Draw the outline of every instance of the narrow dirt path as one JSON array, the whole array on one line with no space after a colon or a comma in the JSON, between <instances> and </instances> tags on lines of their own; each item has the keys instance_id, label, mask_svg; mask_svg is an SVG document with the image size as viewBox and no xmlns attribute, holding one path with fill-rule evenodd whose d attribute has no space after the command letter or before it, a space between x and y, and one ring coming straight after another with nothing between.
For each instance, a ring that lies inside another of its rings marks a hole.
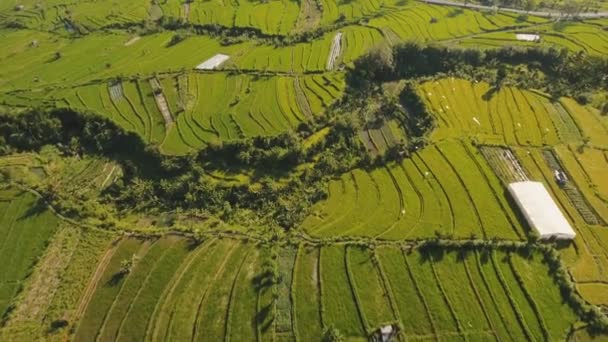
<instances>
[{"instance_id":1,"label":"narrow dirt path","mask_svg":"<svg viewBox=\"0 0 608 342\"><path fill-rule=\"evenodd\" d=\"M121 238L118 238L112 242L110 248L105 252L98 265L95 271L89 281L84 291L77 309L74 313L72 319L73 322L79 321L87 307L90 301L103 274L115 252L116 251Z\"/></svg>"}]
</instances>

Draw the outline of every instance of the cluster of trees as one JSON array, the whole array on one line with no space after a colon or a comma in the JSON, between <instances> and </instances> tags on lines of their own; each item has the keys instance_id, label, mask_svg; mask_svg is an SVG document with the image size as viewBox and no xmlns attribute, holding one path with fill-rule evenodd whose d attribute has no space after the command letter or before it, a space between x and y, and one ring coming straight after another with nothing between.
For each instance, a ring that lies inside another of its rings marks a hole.
<instances>
[{"instance_id":1,"label":"cluster of trees","mask_svg":"<svg viewBox=\"0 0 608 342\"><path fill-rule=\"evenodd\" d=\"M309 42L322 36L327 33L335 31L343 27L350 25L362 24L366 19L357 19L347 20L342 16L332 24L320 27L310 30L286 34L274 34L264 33L261 29L250 27L228 27L216 24L194 24L186 21L185 19L168 16L163 16L157 21L156 25L146 28L146 33L153 33L162 29L172 31L186 32L190 32L196 34L218 37L223 45L230 45L252 40L255 40L279 47L282 46L290 46L299 43Z\"/></svg>"},{"instance_id":2,"label":"cluster of trees","mask_svg":"<svg viewBox=\"0 0 608 342\"><path fill-rule=\"evenodd\" d=\"M395 46L392 50L376 49L358 59L355 63L355 68L351 69L347 76L349 91L356 92L375 90L383 82L424 77L430 77L443 74L451 74L469 78L472 70L490 70L495 71L490 73L477 71L475 75L494 75L495 80L485 80L497 84L496 77L506 78L518 66L526 66L517 70L521 79L523 69L531 80L538 82L548 92L556 97L568 95L584 101L590 91L608 88L608 58L589 55L582 52L571 52L566 49L531 47L506 47L484 51L473 49L452 48L442 46L422 45L411 41ZM539 71L544 77L539 78Z\"/></svg>"},{"instance_id":3,"label":"cluster of trees","mask_svg":"<svg viewBox=\"0 0 608 342\"><path fill-rule=\"evenodd\" d=\"M135 133L125 131L108 119L92 114L62 109L50 111L34 110L19 115L0 114L0 145L5 153L24 151L39 151L44 145L56 145L65 154L91 154L104 156L120 163L124 172L123 178L108 188L101 199L102 203L112 205L122 212L134 210L150 210L201 209L228 220L237 217L240 210L254 212L252 220L263 218L268 223L277 223L286 228L291 228L303 219L308 207L326 196L326 182L331 176L359 165L363 155L356 137L356 127L344 117L328 124L331 132L320 143L307 148L303 148L303 141L315 129L304 123L297 131L270 137L258 137L212 144L197 152L186 156L164 156L153 146L149 146ZM244 183L219 181L210 175L217 170L230 170L236 173L250 174L252 181ZM76 205L54 203L56 207L65 209L64 215L83 218ZM54 194L48 194L48 200L54 202L60 198Z\"/></svg>"}]
</instances>

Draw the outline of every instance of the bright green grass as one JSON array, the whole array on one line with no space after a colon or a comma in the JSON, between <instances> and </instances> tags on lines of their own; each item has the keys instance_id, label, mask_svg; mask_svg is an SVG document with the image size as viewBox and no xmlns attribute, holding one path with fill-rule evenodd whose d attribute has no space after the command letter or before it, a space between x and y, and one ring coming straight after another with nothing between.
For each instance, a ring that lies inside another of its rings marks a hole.
<instances>
[{"instance_id":1,"label":"bright green grass","mask_svg":"<svg viewBox=\"0 0 608 342\"><path fill-rule=\"evenodd\" d=\"M520 256L496 251L488 253L465 251L423 253L417 250L405 252L395 246L382 246L373 251L363 247L340 245L317 247L300 245L294 263L287 262L280 268L294 276L285 294L294 300L291 312L297 338L304 340L317 340L325 327L334 326L350 338L364 338L381 324L398 323L407 340L428 338L524 340L528 338L543 338L543 331L548 332L551 339L560 339L577 317L564 302L539 254L526 261ZM280 340L293 338L289 330L280 330L276 320L282 305L271 299L276 290L281 297L280 283L271 283L267 272L271 255L268 248L227 239L207 241L193 249L185 250L186 241L173 238L160 239L152 244L132 239L124 240L119 246L94 294L76 335L76 340L94 340L103 321L107 317L101 340L113 325L109 324L121 301L135 282L141 283L122 316L118 339L189 340L212 336L216 339L245 340L265 339L275 336ZM112 287L106 285L118 269L119 260L130 257L135 252L142 257L131 273Z\"/></svg>"},{"instance_id":2,"label":"bright green grass","mask_svg":"<svg viewBox=\"0 0 608 342\"><path fill-rule=\"evenodd\" d=\"M232 254L236 244L231 241L221 240L223 241L213 241L209 246L203 245L197 255L192 265L179 282L171 298L167 298L166 303L159 313L159 320L153 336L160 338L175 339L190 339L193 331L201 301L205 296L208 290L213 283L217 274L223 270L224 265L223 261L236 256L237 258L240 254Z\"/></svg>"},{"instance_id":3,"label":"bright green grass","mask_svg":"<svg viewBox=\"0 0 608 342\"><path fill-rule=\"evenodd\" d=\"M30 269L42 253L45 245L57 228L59 220L38 201L38 198L28 193L15 193L9 189L0 192L0 196L4 195L0 203L0 256L4 262L0 268L0 312L4 313Z\"/></svg>"},{"instance_id":4,"label":"bright green grass","mask_svg":"<svg viewBox=\"0 0 608 342\"><path fill-rule=\"evenodd\" d=\"M421 254L414 252L406 257L406 264L416 285L420 290L421 295L427 303L428 310L436 327L438 333L443 333L447 332L454 333L458 333L457 323L451 313L454 309L453 305L447 301L443 294L435 276L430 261L424 258Z\"/></svg>"},{"instance_id":5,"label":"bright green grass","mask_svg":"<svg viewBox=\"0 0 608 342\"><path fill-rule=\"evenodd\" d=\"M518 255L512 255L510 260L513 272L518 274L521 279L526 290L533 299L552 339L559 340L566 338L567 332L564 328L568 323L576 319L574 314L571 309L566 303L562 301L557 285L549 276L539 277L538 260L528 260ZM541 255L534 255L533 259L542 259Z\"/></svg>"},{"instance_id":6,"label":"bright green grass","mask_svg":"<svg viewBox=\"0 0 608 342\"><path fill-rule=\"evenodd\" d=\"M299 123L308 120L305 112L309 107L315 115L321 115L327 107L342 95L343 85L341 77L329 77L316 81L317 76L300 76L300 83L310 82L316 86L312 90L306 86L303 90L303 99L298 99L295 95L296 78L290 77L264 77L243 75L239 76L226 73L194 74L189 75L188 82L186 111L179 114L175 125L169 133L168 138L162 146L166 153L182 154L190 150L200 148L212 141L238 139L247 137L275 135L295 128ZM172 94L169 98L178 98L174 82L166 82L164 88L169 90L163 92ZM316 92L321 92L324 96L319 96Z\"/></svg>"},{"instance_id":7,"label":"bright green grass","mask_svg":"<svg viewBox=\"0 0 608 342\"><path fill-rule=\"evenodd\" d=\"M85 341L95 337L103 323L107 314L125 282L125 277L116 276L120 270L122 261L130 259L139 250L142 245L141 241L134 239L126 239L121 242L104 271L104 275L100 279L99 283L96 285L95 292L88 304L86 312L80 321L74 339L77 341Z\"/></svg>"},{"instance_id":8,"label":"bright green grass","mask_svg":"<svg viewBox=\"0 0 608 342\"><path fill-rule=\"evenodd\" d=\"M582 149L583 153L576 152L572 146L557 146L554 149L569 175L576 184L578 188L584 195L586 199L600 217L606 222L608 222L608 207L605 202L608 197L608 182L603 172L608 168L608 159L605 151L590 148Z\"/></svg>"},{"instance_id":9,"label":"bright green grass","mask_svg":"<svg viewBox=\"0 0 608 342\"><path fill-rule=\"evenodd\" d=\"M320 308L320 290L319 286L320 282L318 272L319 250L311 247L301 246L298 251L295 267L294 282L294 286L291 290L296 292L292 294L295 299L293 304L295 307L296 336L301 340L312 340L322 334L322 326Z\"/></svg>"},{"instance_id":10,"label":"bright green grass","mask_svg":"<svg viewBox=\"0 0 608 342\"><path fill-rule=\"evenodd\" d=\"M360 336L365 332L360 319L353 291L354 291L349 284L348 276L345 267L345 246L335 246L322 248L320 257L321 267L321 278L323 309L323 321L324 325L328 326L332 325L338 329L347 336ZM300 325L304 324L300 321Z\"/></svg>"},{"instance_id":11,"label":"bright green grass","mask_svg":"<svg viewBox=\"0 0 608 342\"><path fill-rule=\"evenodd\" d=\"M72 30L76 30L84 33L112 25L141 22L149 17L148 9L150 6L148 2L140 0L125 2L104 1L84 2L75 2L63 0L55 0L40 2L29 0L24 0L17 3L25 7L22 11L14 11L15 3L8 3L0 6L0 20L7 22L17 22L29 28L46 30L61 29L68 30L63 21L70 21Z\"/></svg>"},{"instance_id":12,"label":"bright green grass","mask_svg":"<svg viewBox=\"0 0 608 342\"><path fill-rule=\"evenodd\" d=\"M477 332L490 330L489 322L484 313L485 303L476 295L477 287L477 283L471 282L464 267L465 263L458 259L462 257L456 253L449 253L439 261L433 261L433 265L439 281L446 294L446 298L454 309L455 314L465 332Z\"/></svg>"},{"instance_id":13,"label":"bright green grass","mask_svg":"<svg viewBox=\"0 0 608 342\"><path fill-rule=\"evenodd\" d=\"M238 249L232 257L227 262L217 277L208 289L198 309L196 327L194 338L199 339L203 337L213 340L225 339L226 327L225 322L231 303L231 297L232 289L245 262L253 249L253 245L243 244L238 246Z\"/></svg>"},{"instance_id":14,"label":"bright green grass","mask_svg":"<svg viewBox=\"0 0 608 342\"><path fill-rule=\"evenodd\" d=\"M525 292L527 289L519 285L516 279L516 276L511 269L507 260L501 256L493 255L492 257L498 276L503 279L504 282L509 289L510 296L524 320L530 332L535 340L543 339L544 334L543 330L547 330L546 329L543 317L538 315L532 306L536 305L534 301L530 301Z\"/></svg>"},{"instance_id":15,"label":"bright green grass","mask_svg":"<svg viewBox=\"0 0 608 342\"><path fill-rule=\"evenodd\" d=\"M186 241L183 240L170 246L148 275L131 304L130 308L123 319L121 328L117 336L119 341L128 341L141 340L148 335L148 331L152 328L149 324L149 321L165 287L174 275L175 270L177 269L187 253Z\"/></svg>"},{"instance_id":16,"label":"bright green grass","mask_svg":"<svg viewBox=\"0 0 608 342\"><path fill-rule=\"evenodd\" d=\"M241 44L222 47L217 40L203 36L192 36L176 45L166 47L172 37L172 33L162 33L146 36L128 46L124 45L132 37L120 33L110 34L94 33L80 39L69 40L34 31L23 30L19 31L3 30L0 34L3 40L7 41L7 47L12 53L0 58L3 62L3 77L0 88L11 88L32 89L46 85L80 84L93 80L105 79L121 75L125 76L148 75L162 71L179 71L183 69L191 69L219 52L231 55L239 51L251 48L250 44ZM38 40L38 47L29 46L32 40ZM61 52L61 58L55 59L55 52ZM201 51L193 54L192 51Z\"/></svg>"},{"instance_id":17,"label":"bright green grass","mask_svg":"<svg viewBox=\"0 0 608 342\"><path fill-rule=\"evenodd\" d=\"M428 335L434 332L430 314L426 309L424 300L420 295L420 289L410 276L402 251L396 248L382 248L377 251L380 265L386 276L394 298L396 302L396 307L404 325L403 327L406 333L418 335Z\"/></svg>"},{"instance_id":18,"label":"bright green grass","mask_svg":"<svg viewBox=\"0 0 608 342\"><path fill-rule=\"evenodd\" d=\"M355 292L360 303L368 331L376 329L381 326L395 321L395 316L392 310L390 301L380 277L372 255L368 250L357 248L348 248L347 252L348 264Z\"/></svg>"},{"instance_id":19,"label":"bright green grass","mask_svg":"<svg viewBox=\"0 0 608 342\"><path fill-rule=\"evenodd\" d=\"M228 329L226 338L233 341L252 341L256 339L257 331L257 323L254 318L257 312L256 301L256 281L262 274L263 261L260 256L257 250L247 255L247 260L242 266L233 285L228 316L226 323Z\"/></svg>"},{"instance_id":20,"label":"bright green grass","mask_svg":"<svg viewBox=\"0 0 608 342\"><path fill-rule=\"evenodd\" d=\"M600 116L599 112L596 109L579 105L575 100L568 98L563 98L559 101L574 120L584 136L584 138L588 139L593 146L597 146L603 148L608 148L608 117L604 116Z\"/></svg>"},{"instance_id":21,"label":"bright green grass","mask_svg":"<svg viewBox=\"0 0 608 342\"><path fill-rule=\"evenodd\" d=\"M170 247L171 243L166 239L162 239L155 242L150 246L143 249L138 255L134 266L132 270L126 277L98 332L98 338L103 341L115 340L119 338L124 322L126 316L129 315L133 308L138 309L133 305L140 293L147 283L149 278L156 266Z\"/></svg>"},{"instance_id":22,"label":"bright green grass","mask_svg":"<svg viewBox=\"0 0 608 342\"><path fill-rule=\"evenodd\" d=\"M499 183L494 181L492 185L487 183L497 179L492 177L489 170L484 170L480 169L482 161L472 155L473 147L460 144L440 144L438 149L451 167L458 170L458 177L467 189L472 189L467 191L476 209L476 214L480 217L481 225L483 231L484 237L499 236L514 239L523 237L523 229L518 223L514 213L505 200L502 189ZM481 183L488 186L480 186Z\"/></svg>"}]
</instances>

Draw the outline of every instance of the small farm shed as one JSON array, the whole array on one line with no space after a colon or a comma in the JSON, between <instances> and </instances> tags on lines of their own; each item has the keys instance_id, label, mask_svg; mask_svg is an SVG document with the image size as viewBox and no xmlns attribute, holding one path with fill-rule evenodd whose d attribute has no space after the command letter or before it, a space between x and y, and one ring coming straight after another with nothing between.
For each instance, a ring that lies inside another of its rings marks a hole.
<instances>
[{"instance_id":1,"label":"small farm shed","mask_svg":"<svg viewBox=\"0 0 608 342\"><path fill-rule=\"evenodd\" d=\"M516 34L516 39L520 41L536 42L540 41L540 36L536 34Z\"/></svg>"},{"instance_id":2,"label":"small farm shed","mask_svg":"<svg viewBox=\"0 0 608 342\"><path fill-rule=\"evenodd\" d=\"M230 58L228 55L221 54L217 54L212 57L195 67L197 68L194 69L201 70L211 70L215 69Z\"/></svg>"},{"instance_id":3,"label":"small farm shed","mask_svg":"<svg viewBox=\"0 0 608 342\"><path fill-rule=\"evenodd\" d=\"M531 228L538 232L540 239L554 239L571 240L577 235L543 184L539 182L524 181L509 184L508 189Z\"/></svg>"}]
</instances>

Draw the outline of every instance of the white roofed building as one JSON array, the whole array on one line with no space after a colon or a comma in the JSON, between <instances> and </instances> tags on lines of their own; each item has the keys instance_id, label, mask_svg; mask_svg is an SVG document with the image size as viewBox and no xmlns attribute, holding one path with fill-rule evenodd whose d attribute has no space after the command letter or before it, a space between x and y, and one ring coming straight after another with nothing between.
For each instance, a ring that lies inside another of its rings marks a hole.
<instances>
[{"instance_id":1,"label":"white roofed building","mask_svg":"<svg viewBox=\"0 0 608 342\"><path fill-rule=\"evenodd\" d=\"M230 58L228 55L222 54L217 54L202 63L198 65L197 65L195 69L200 70L212 70L217 68L218 67Z\"/></svg>"},{"instance_id":2,"label":"white roofed building","mask_svg":"<svg viewBox=\"0 0 608 342\"><path fill-rule=\"evenodd\" d=\"M543 184L539 182L525 181L508 184L508 189L531 228L535 230L539 235L541 239L559 239L570 240L575 238L576 234L572 227Z\"/></svg>"}]
</instances>

